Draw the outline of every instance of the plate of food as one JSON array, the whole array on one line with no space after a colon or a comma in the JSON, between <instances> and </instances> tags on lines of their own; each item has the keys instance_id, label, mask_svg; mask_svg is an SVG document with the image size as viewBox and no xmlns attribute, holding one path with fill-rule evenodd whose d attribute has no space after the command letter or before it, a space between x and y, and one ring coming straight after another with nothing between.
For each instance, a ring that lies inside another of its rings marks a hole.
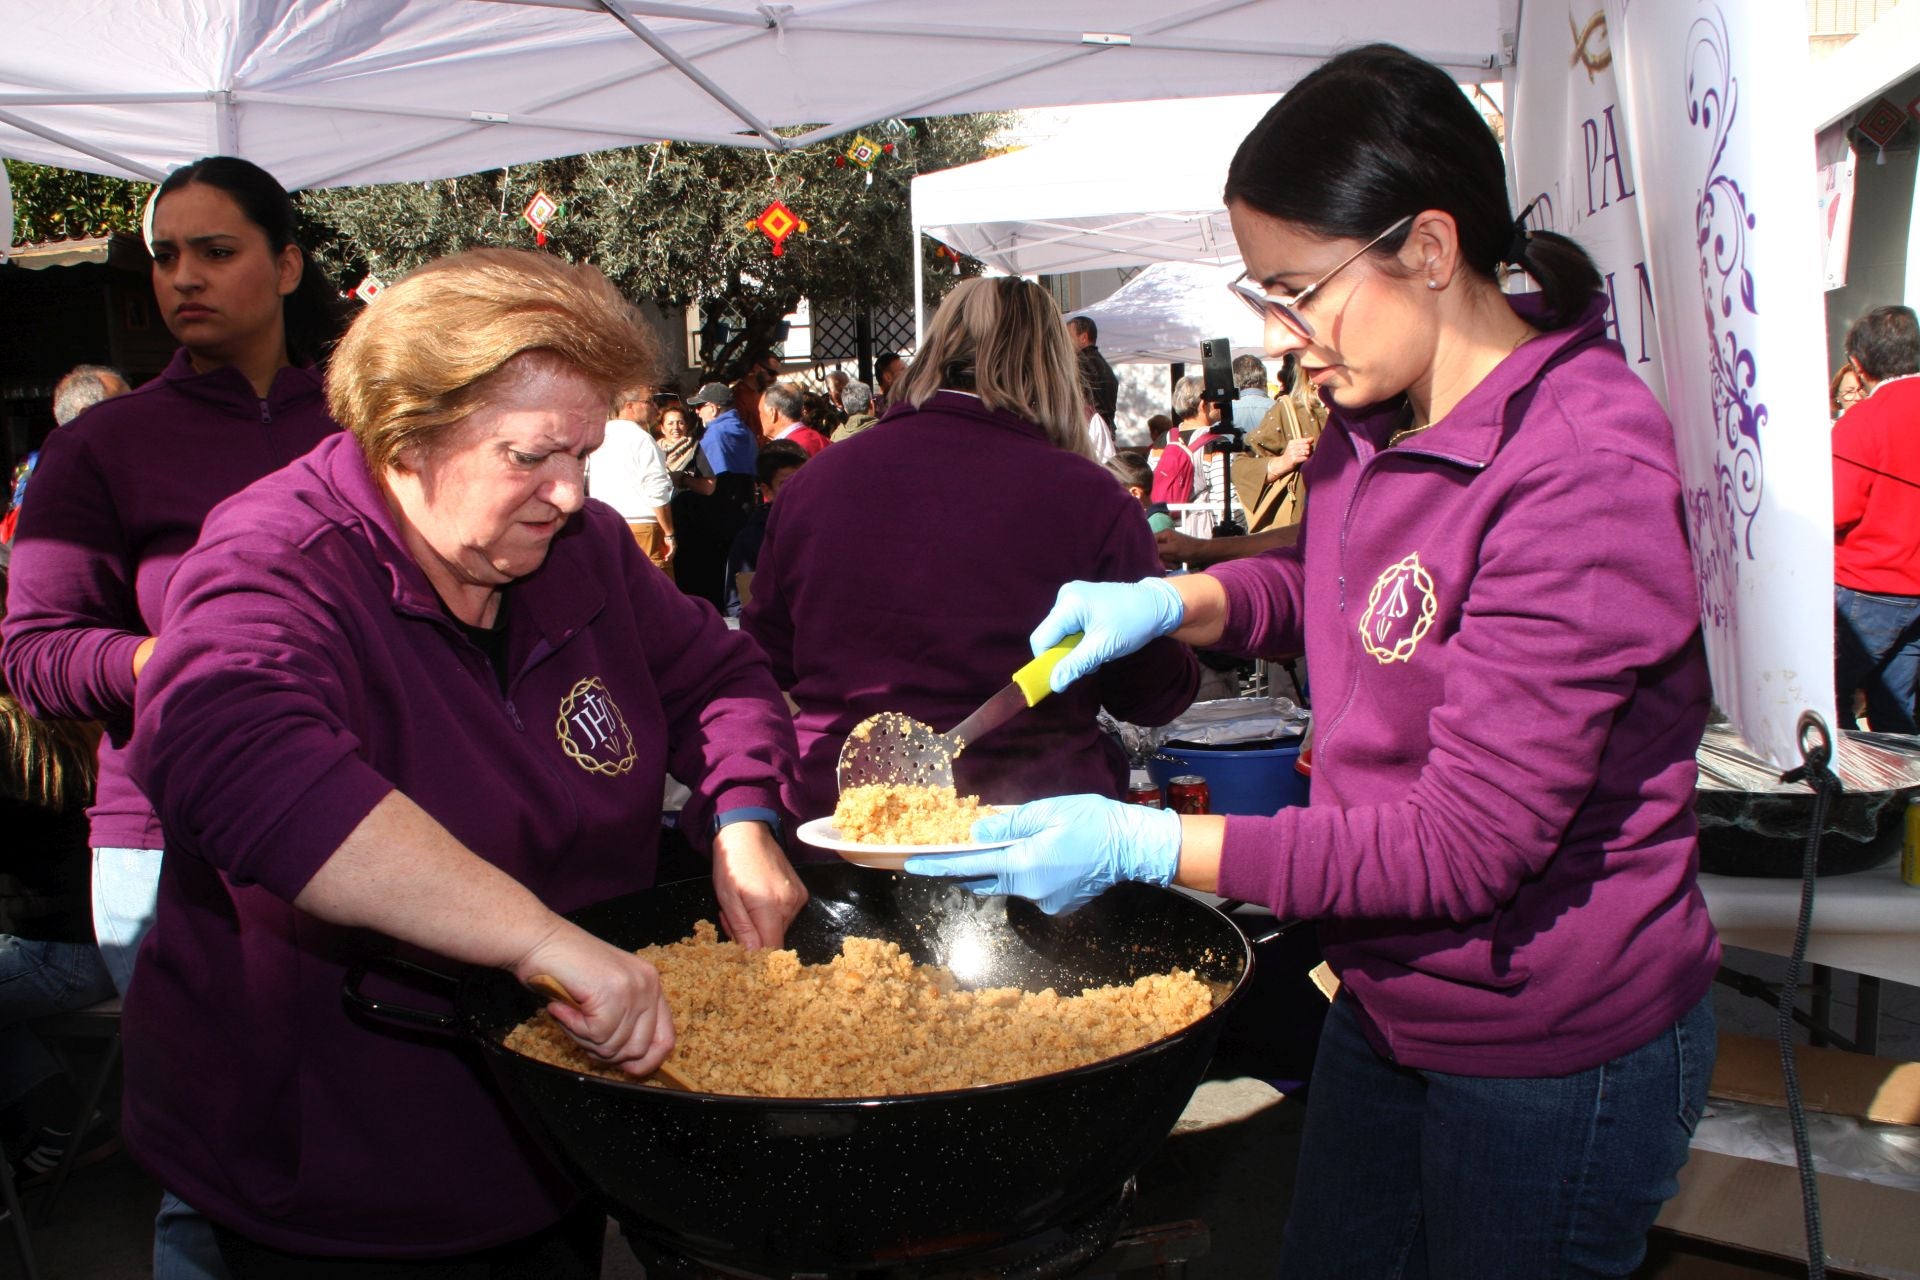
<instances>
[{"instance_id":1,"label":"plate of food","mask_svg":"<svg viewBox=\"0 0 1920 1280\"><path fill-rule=\"evenodd\" d=\"M846 860L862 866L899 871L908 857L932 854L976 852L1012 845L1013 839L979 842L969 837L973 821L1000 811L972 796L960 797L952 787L875 784L851 787L842 792L834 814L802 823L796 833L803 842L837 852Z\"/></svg>"}]
</instances>

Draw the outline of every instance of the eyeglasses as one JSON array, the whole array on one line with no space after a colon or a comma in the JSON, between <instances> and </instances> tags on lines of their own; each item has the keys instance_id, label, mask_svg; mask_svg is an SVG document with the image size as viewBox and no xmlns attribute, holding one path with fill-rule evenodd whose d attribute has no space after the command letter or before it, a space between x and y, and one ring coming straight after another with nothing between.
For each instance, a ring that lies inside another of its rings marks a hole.
<instances>
[{"instance_id":1,"label":"eyeglasses","mask_svg":"<svg viewBox=\"0 0 1920 1280\"><path fill-rule=\"evenodd\" d=\"M1244 272L1228 286L1231 292L1263 320L1277 321L1304 340L1312 340L1315 335L1314 327L1301 313L1300 309L1338 273L1390 236L1411 222L1413 215L1408 213L1348 257L1301 290L1287 297L1275 298Z\"/></svg>"}]
</instances>

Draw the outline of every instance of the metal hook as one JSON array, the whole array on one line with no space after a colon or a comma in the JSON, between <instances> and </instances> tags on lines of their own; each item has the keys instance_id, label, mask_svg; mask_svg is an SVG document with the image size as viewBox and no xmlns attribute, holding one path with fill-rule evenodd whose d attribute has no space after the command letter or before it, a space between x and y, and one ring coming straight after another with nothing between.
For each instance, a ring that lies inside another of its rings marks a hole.
<instances>
[{"instance_id":1,"label":"metal hook","mask_svg":"<svg viewBox=\"0 0 1920 1280\"><path fill-rule=\"evenodd\" d=\"M1797 729L1798 744L1802 757L1809 769L1816 772L1828 770L1833 757L1833 741L1832 734L1824 718L1814 711L1809 710L1802 713L1798 720Z\"/></svg>"}]
</instances>

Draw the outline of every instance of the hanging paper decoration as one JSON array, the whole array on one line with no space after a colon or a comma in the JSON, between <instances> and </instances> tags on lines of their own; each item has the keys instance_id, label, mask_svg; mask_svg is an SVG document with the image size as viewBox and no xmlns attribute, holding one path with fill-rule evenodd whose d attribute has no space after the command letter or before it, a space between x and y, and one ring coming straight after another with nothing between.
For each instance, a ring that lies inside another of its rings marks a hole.
<instances>
[{"instance_id":1,"label":"hanging paper decoration","mask_svg":"<svg viewBox=\"0 0 1920 1280\"><path fill-rule=\"evenodd\" d=\"M1880 97L1866 109L1856 122L1856 129L1861 136L1875 144L1879 151L1876 163L1885 164L1884 149L1892 141L1906 121L1906 115L1885 97Z\"/></svg>"},{"instance_id":2,"label":"hanging paper decoration","mask_svg":"<svg viewBox=\"0 0 1920 1280\"><path fill-rule=\"evenodd\" d=\"M797 216L784 202L775 199L757 217L746 224L748 229L758 231L771 242L773 256L778 257L784 255L784 241L792 234L808 231L808 224Z\"/></svg>"},{"instance_id":3,"label":"hanging paper decoration","mask_svg":"<svg viewBox=\"0 0 1920 1280\"><path fill-rule=\"evenodd\" d=\"M523 211L523 219L536 231L536 245L544 246L546 239L545 229L559 212L560 207L556 201L543 190L536 192Z\"/></svg>"},{"instance_id":4,"label":"hanging paper decoration","mask_svg":"<svg viewBox=\"0 0 1920 1280\"><path fill-rule=\"evenodd\" d=\"M957 276L961 274L960 255L955 251L943 244L936 244L935 256L952 261L952 273Z\"/></svg>"},{"instance_id":5,"label":"hanging paper decoration","mask_svg":"<svg viewBox=\"0 0 1920 1280\"><path fill-rule=\"evenodd\" d=\"M371 304L378 295L383 292L386 286L376 275L369 273L353 290L354 295L364 303Z\"/></svg>"}]
</instances>

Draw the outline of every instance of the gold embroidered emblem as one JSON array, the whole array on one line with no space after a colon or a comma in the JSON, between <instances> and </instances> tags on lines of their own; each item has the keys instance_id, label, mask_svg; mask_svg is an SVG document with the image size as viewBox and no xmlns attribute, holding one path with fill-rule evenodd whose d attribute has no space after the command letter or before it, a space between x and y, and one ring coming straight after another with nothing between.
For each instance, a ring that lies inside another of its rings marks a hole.
<instances>
[{"instance_id":1,"label":"gold embroidered emblem","mask_svg":"<svg viewBox=\"0 0 1920 1280\"><path fill-rule=\"evenodd\" d=\"M597 677L586 677L577 682L562 700L556 722L556 732L565 753L586 771L607 776L618 776L629 771L636 761L637 753L632 732L603 681Z\"/></svg>"},{"instance_id":2,"label":"gold embroidered emblem","mask_svg":"<svg viewBox=\"0 0 1920 1280\"><path fill-rule=\"evenodd\" d=\"M1412 553L1382 573L1372 588L1366 610L1359 624L1359 635L1368 653L1384 664L1409 661L1437 615L1434 580L1421 565L1417 553Z\"/></svg>"}]
</instances>

